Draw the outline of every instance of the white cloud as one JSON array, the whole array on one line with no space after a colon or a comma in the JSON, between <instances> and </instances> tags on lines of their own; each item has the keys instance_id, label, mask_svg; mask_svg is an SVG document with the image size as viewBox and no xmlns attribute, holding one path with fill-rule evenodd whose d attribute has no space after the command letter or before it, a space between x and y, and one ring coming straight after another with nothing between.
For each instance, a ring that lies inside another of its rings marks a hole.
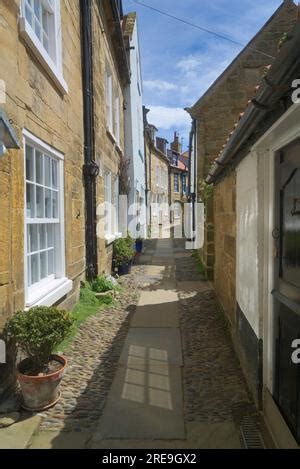
<instances>
[{"instance_id":1,"label":"white cloud","mask_svg":"<svg viewBox=\"0 0 300 469\"><path fill-rule=\"evenodd\" d=\"M169 130L174 128L181 129L185 129L190 126L191 118L184 109L176 107L153 106L149 105L151 106L146 106L151 109L148 117L148 121L159 129L165 130Z\"/></svg>"},{"instance_id":2,"label":"white cloud","mask_svg":"<svg viewBox=\"0 0 300 469\"><path fill-rule=\"evenodd\" d=\"M147 80L143 82L144 87L150 90L155 90L161 92L165 92L172 91L177 89L177 85L176 85L173 83L167 81L161 80Z\"/></svg>"},{"instance_id":3,"label":"white cloud","mask_svg":"<svg viewBox=\"0 0 300 469\"><path fill-rule=\"evenodd\" d=\"M198 57L191 55L182 59L177 63L176 67L183 72L188 73L197 70L201 62L201 59Z\"/></svg>"}]
</instances>

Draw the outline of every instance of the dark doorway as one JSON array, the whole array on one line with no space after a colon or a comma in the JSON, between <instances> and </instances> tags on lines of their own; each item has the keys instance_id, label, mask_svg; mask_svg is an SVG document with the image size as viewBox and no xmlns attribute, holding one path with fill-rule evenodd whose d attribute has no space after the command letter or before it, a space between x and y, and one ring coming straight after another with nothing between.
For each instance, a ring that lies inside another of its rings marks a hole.
<instances>
[{"instance_id":1,"label":"dark doorway","mask_svg":"<svg viewBox=\"0 0 300 469\"><path fill-rule=\"evenodd\" d=\"M293 362L292 358L293 350L292 345L295 340L300 338L300 141L298 140L282 150L276 157L276 219L276 227L273 233L276 243L275 288L274 292L275 300L275 344L276 348L275 359L275 382L274 397L283 415L296 439L300 444L300 365Z\"/></svg>"}]
</instances>

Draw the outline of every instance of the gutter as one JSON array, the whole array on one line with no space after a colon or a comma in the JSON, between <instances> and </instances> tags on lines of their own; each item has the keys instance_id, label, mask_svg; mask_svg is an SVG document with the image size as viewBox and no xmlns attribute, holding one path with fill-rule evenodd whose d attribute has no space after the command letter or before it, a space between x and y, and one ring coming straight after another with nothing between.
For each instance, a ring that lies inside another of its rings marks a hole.
<instances>
[{"instance_id":1,"label":"gutter","mask_svg":"<svg viewBox=\"0 0 300 469\"><path fill-rule=\"evenodd\" d=\"M96 177L99 173L99 168L94 159L95 152L94 125L94 104L93 81L93 55L92 32L92 4L93 0L80 0L81 32L82 66L83 96L84 120L84 162L83 171L85 194L85 212L86 224L85 228L86 246L86 271L87 279L91 280L96 277L98 269L97 254L96 212Z\"/></svg>"},{"instance_id":2,"label":"gutter","mask_svg":"<svg viewBox=\"0 0 300 469\"><path fill-rule=\"evenodd\" d=\"M300 24L297 25L291 33L289 41L284 45L279 55L274 62L271 69L265 78L259 91L246 110L237 127L229 139L224 150L215 161L214 165L206 179L207 184L214 183L227 167L239 156L239 152L245 152L253 145L256 132L264 117L276 109L278 102L282 97L285 91L290 90L297 69L300 63L299 51L300 45Z\"/></svg>"}]
</instances>

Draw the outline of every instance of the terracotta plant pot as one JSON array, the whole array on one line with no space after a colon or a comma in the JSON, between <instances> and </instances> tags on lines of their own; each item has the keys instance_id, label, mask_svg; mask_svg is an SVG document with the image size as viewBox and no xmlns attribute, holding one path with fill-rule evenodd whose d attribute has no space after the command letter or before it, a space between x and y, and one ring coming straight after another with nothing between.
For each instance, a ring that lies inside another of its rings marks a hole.
<instances>
[{"instance_id":1,"label":"terracotta plant pot","mask_svg":"<svg viewBox=\"0 0 300 469\"><path fill-rule=\"evenodd\" d=\"M19 364L18 371L18 380L21 388L23 399L22 407L26 410L35 412L45 410L55 405L60 398L59 385L65 373L67 365L67 359L58 355L51 355L50 359L57 361L62 365L60 369L50 374L42 376L29 376L24 374L20 371L22 368L22 364L24 361Z\"/></svg>"}]
</instances>

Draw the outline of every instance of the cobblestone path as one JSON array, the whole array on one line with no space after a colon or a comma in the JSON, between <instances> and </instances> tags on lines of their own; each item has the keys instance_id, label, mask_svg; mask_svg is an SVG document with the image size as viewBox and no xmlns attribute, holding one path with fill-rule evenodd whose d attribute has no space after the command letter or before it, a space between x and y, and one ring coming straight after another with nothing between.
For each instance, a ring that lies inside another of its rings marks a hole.
<instances>
[{"instance_id":1,"label":"cobblestone path","mask_svg":"<svg viewBox=\"0 0 300 469\"><path fill-rule=\"evenodd\" d=\"M224 317L210 283L205 281L198 272L196 260L181 240L147 241L145 253L139 259L139 265L134 266L132 274L124 278L124 292L121 296L118 306L92 317L82 325L78 334L67 354L70 364L69 371L62 384L62 399L58 405L44 414L40 433L33 441L32 448L45 447L155 448L239 448L240 423L243 417L251 415L257 417L256 409L249 394L226 327ZM175 290L178 300L177 306L182 348L182 403L185 437L178 440L155 438L151 440L141 437L135 440L101 438L101 434L91 446L99 422L107 405L108 395L117 370L121 353L128 334L140 292L149 292L162 289L162 285L169 291ZM155 271L163 271L163 275L157 275Z\"/></svg>"},{"instance_id":2,"label":"cobblestone path","mask_svg":"<svg viewBox=\"0 0 300 469\"><path fill-rule=\"evenodd\" d=\"M130 314L134 311L138 299L140 279L143 270L142 266L134 266L131 274L124 277L120 280L122 288L117 305L102 311L98 314L89 318L80 327L78 334L65 354L70 364L61 385L61 399L55 407L41 414L43 417L40 430L57 430L81 432L91 431L101 415L107 394L111 385L124 341L128 332Z\"/></svg>"}]
</instances>

